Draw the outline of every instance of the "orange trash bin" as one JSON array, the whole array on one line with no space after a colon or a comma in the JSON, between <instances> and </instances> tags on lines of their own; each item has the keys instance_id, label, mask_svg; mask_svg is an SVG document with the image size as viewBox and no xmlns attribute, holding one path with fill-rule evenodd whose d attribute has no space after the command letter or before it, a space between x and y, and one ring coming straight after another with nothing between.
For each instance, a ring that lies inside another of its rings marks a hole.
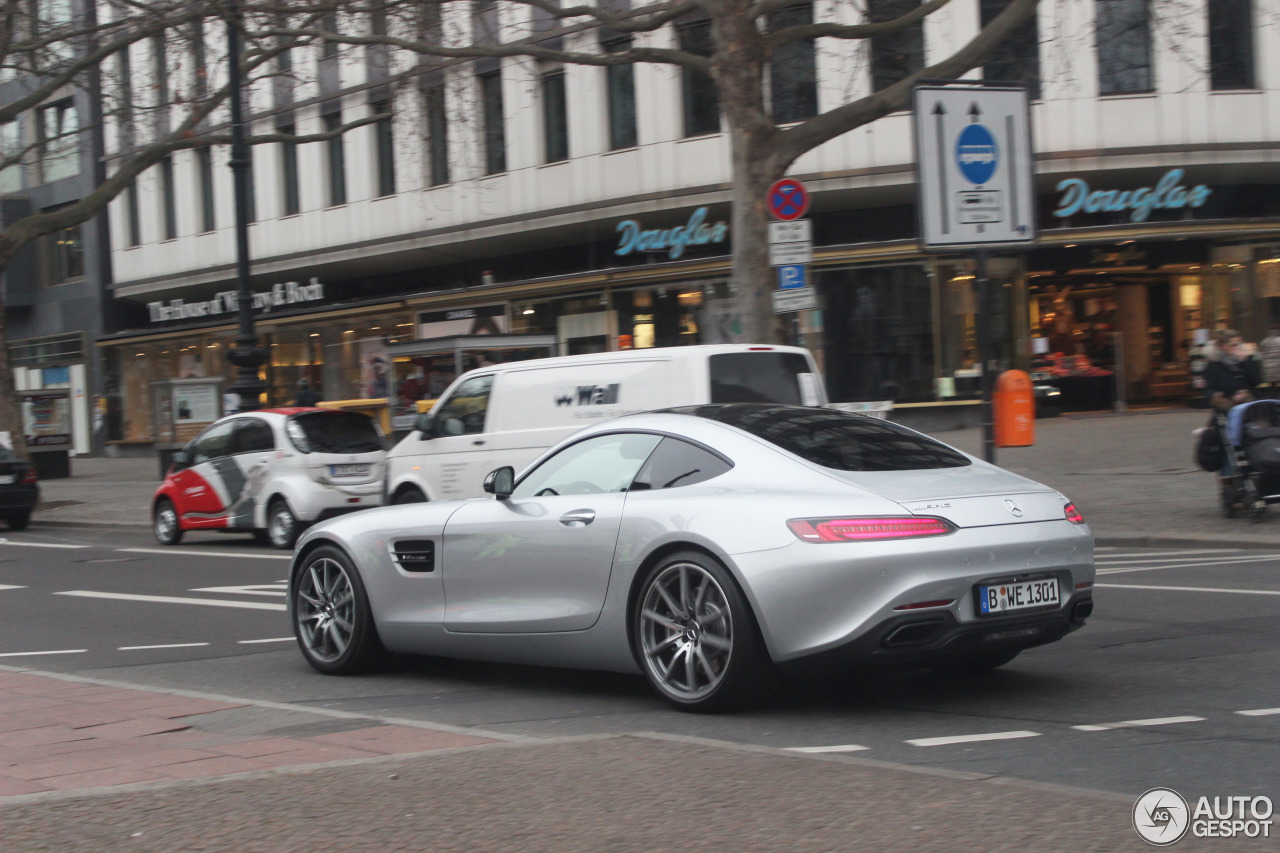
<instances>
[{"instance_id":1,"label":"orange trash bin","mask_svg":"<svg viewBox=\"0 0 1280 853\"><path fill-rule=\"evenodd\" d=\"M993 397L994 431L994 442L997 447L1029 446L1034 444L1035 405L1033 386L1028 373L1018 370L1007 370L998 377Z\"/></svg>"}]
</instances>

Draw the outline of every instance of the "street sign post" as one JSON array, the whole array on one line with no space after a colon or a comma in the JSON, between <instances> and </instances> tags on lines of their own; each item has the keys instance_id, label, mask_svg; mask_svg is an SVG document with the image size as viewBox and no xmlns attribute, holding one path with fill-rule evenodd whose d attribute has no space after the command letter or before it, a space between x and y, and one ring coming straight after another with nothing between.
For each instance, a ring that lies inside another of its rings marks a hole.
<instances>
[{"instance_id":1,"label":"street sign post","mask_svg":"<svg viewBox=\"0 0 1280 853\"><path fill-rule=\"evenodd\" d=\"M810 220L802 220L769 222L769 245L770 265L775 267L810 263L812 259L812 229Z\"/></svg>"},{"instance_id":2,"label":"street sign post","mask_svg":"<svg viewBox=\"0 0 1280 853\"><path fill-rule=\"evenodd\" d=\"M783 265L776 267L778 278L778 290L790 290L803 288L807 286L807 267L802 264L793 264L791 265Z\"/></svg>"}]
</instances>

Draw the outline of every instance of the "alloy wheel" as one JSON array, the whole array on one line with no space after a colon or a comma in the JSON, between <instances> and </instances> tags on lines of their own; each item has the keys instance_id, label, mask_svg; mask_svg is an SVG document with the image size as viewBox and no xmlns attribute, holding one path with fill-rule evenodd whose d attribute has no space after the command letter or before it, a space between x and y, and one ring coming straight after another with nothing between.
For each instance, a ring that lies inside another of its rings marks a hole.
<instances>
[{"instance_id":1,"label":"alloy wheel","mask_svg":"<svg viewBox=\"0 0 1280 853\"><path fill-rule=\"evenodd\" d=\"M356 602L351 582L344 567L334 559L323 557L308 565L299 579L296 597L295 617L299 630L299 637L309 653L321 662L330 663L340 658L351 644L355 629Z\"/></svg>"},{"instance_id":2,"label":"alloy wheel","mask_svg":"<svg viewBox=\"0 0 1280 853\"><path fill-rule=\"evenodd\" d=\"M724 591L714 577L702 566L684 561L671 564L652 578L645 590L639 617L640 644L644 664L655 684L675 699L689 701L704 698L716 691L725 679L733 651L733 615Z\"/></svg>"}]
</instances>

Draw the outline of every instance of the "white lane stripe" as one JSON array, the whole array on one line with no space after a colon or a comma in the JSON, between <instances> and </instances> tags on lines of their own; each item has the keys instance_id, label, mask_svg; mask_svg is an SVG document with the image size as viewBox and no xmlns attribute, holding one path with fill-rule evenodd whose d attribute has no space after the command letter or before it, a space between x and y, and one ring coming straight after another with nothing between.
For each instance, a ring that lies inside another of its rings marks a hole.
<instances>
[{"instance_id":1,"label":"white lane stripe","mask_svg":"<svg viewBox=\"0 0 1280 853\"><path fill-rule=\"evenodd\" d=\"M869 747L855 744L845 744L843 745L820 746L808 747L788 747L787 751L810 754L839 753L862 751L869 749Z\"/></svg>"},{"instance_id":2,"label":"white lane stripe","mask_svg":"<svg viewBox=\"0 0 1280 853\"><path fill-rule=\"evenodd\" d=\"M1102 567L1097 570L1099 574L1108 574L1160 570L1178 568L1189 568L1210 567L1220 565L1227 565L1266 562L1274 562L1276 558L1266 557L1241 557L1237 558L1225 558L1211 561L1197 562L1176 561L1163 563L1152 566L1139 566L1127 567L1129 564L1115 564L1119 567Z\"/></svg>"},{"instance_id":3,"label":"white lane stripe","mask_svg":"<svg viewBox=\"0 0 1280 853\"><path fill-rule=\"evenodd\" d=\"M251 601L241 601L130 594L76 590L52 593L56 595L140 602L186 604L263 610L286 611L286 605L279 604Z\"/></svg>"},{"instance_id":4,"label":"white lane stripe","mask_svg":"<svg viewBox=\"0 0 1280 853\"><path fill-rule=\"evenodd\" d=\"M49 548L58 549L87 549L94 546L84 545L60 544L49 543L21 542L10 541L6 538L0 537L0 544L18 547Z\"/></svg>"},{"instance_id":5,"label":"white lane stripe","mask_svg":"<svg viewBox=\"0 0 1280 853\"><path fill-rule=\"evenodd\" d=\"M1149 590L1218 593L1256 595L1280 596L1280 590L1261 590L1170 586L1126 584L1111 584L1095 584L1095 588L1121 589L1126 588Z\"/></svg>"},{"instance_id":6,"label":"white lane stripe","mask_svg":"<svg viewBox=\"0 0 1280 853\"><path fill-rule=\"evenodd\" d=\"M915 746L924 747L964 743L1003 740L1025 738L1040 736L1040 732L1028 731L1008 731L992 733L928 738L909 740L904 742Z\"/></svg>"},{"instance_id":7,"label":"white lane stripe","mask_svg":"<svg viewBox=\"0 0 1280 853\"><path fill-rule=\"evenodd\" d=\"M123 548L114 550L123 553L163 554L173 556L183 555L188 556L204 556L245 559L292 560L292 555L259 554L236 552L197 551L178 548Z\"/></svg>"},{"instance_id":8,"label":"white lane stripe","mask_svg":"<svg viewBox=\"0 0 1280 853\"><path fill-rule=\"evenodd\" d=\"M68 649L66 650L49 650L43 651L21 652L0 653L0 658L46 655L56 655L69 654L86 653L88 649Z\"/></svg>"},{"instance_id":9,"label":"white lane stripe","mask_svg":"<svg viewBox=\"0 0 1280 853\"><path fill-rule=\"evenodd\" d=\"M260 644L286 642L294 642L296 638L292 637L271 638L248 640L242 640L236 642L239 644Z\"/></svg>"},{"instance_id":10,"label":"white lane stripe","mask_svg":"<svg viewBox=\"0 0 1280 853\"><path fill-rule=\"evenodd\" d=\"M1188 555L1186 556L1207 557L1213 554L1235 554L1242 553L1246 549L1234 548L1225 548L1223 549L1200 549L1165 551L1147 551L1099 555L1096 559L1110 560L1114 561L1121 560L1143 561L1152 558Z\"/></svg>"},{"instance_id":11,"label":"white lane stripe","mask_svg":"<svg viewBox=\"0 0 1280 853\"><path fill-rule=\"evenodd\" d=\"M1128 728L1145 727L1205 721L1205 718L1196 716L1177 716L1173 717L1155 718L1092 725L1082 725L1072 726L1073 730L1092 732Z\"/></svg>"},{"instance_id":12,"label":"white lane stripe","mask_svg":"<svg viewBox=\"0 0 1280 853\"><path fill-rule=\"evenodd\" d=\"M210 646L209 642L196 642L192 643L165 644L130 646L118 647L118 651L139 650L166 649L202 647Z\"/></svg>"},{"instance_id":13,"label":"white lane stripe","mask_svg":"<svg viewBox=\"0 0 1280 853\"><path fill-rule=\"evenodd\" d=\"M1280 715L1280 708L1267 708L1263 709L1256 709L1239 711L1235 712L1239 715L1255 717L1253 716L1263 716Z\"/></svg>"},{"instance_id":14,"label":"white lane stripe","mask_svg":"<svg viewBox=\"0 0 1280 853\"><path fill-rule=\"evenodd\" d=\"M25 586L17 585L8 585L0 584L0 590L7 590L27 588Z\"/></svg>"},{"instance_id":15,"label":"white lane stripe","mask_svg":"<svg viewBox=\"0 0 1280 853\"><path fill-rule=\"evenodd\" d=\"M255 584L253 585L225 586L198 588L194 588L189 591L234 594L286 597L287 593L287 586L283 584Z\"/></svg>"}]
</instances>

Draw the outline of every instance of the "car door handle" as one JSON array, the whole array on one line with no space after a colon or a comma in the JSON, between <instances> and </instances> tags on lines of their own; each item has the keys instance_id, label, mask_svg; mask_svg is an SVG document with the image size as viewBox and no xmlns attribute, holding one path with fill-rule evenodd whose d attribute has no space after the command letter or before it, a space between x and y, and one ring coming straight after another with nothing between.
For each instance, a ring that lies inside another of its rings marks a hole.
<instances>
[{"instance_id":1,"label":"car door handle","mask_svg":"<svg viewBox=\"0 0 1280 853\"><path fill-rule=\"evenodd\" d=\"M570 511L561 516L560 521L563 525L571 527L582 527L591 523L596 517L594 510L588 509L580 509Z\"/></svg>"},{"instance_id":2,"label":"car door handle","mask_svg":"<svg viewBox=\"0 0 1280 853\"><path fill-rule=\"evenodd\" d=\"M473 445L478 446L484 445L486 441L482 440L475 440L474 442L473 440Z\"/></svg>"}]
</instances>

